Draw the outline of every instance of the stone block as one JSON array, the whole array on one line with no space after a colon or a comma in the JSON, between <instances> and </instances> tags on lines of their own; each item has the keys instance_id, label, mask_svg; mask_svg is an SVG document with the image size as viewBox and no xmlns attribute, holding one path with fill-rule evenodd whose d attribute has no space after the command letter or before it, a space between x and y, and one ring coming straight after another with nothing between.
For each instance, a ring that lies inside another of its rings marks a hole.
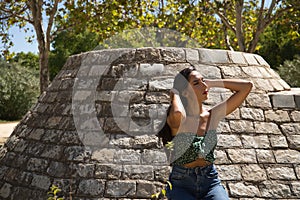
<instances>
[{"instance_id":1,"label":"stone block","mask_svg":"<svg viewBox=\"0 0 300 200\"><path fill-rule=\"evenodd\" d=\"M106 184L106 189L105 194L112 197L132 197L136 195L137 185L136 186L136 181L126 180L116 180L112 181L107 181Z\"/></svg>"},{"instance_id":2,"label":"stone block","mask_svg":"<svg viewBox=\"0 0 300 200\"><path fill-rule=\"evenodd\" d=\"M267 94L254 93L250 93L246 99L246 102L252 107L267 109L265 108L271 108L271 105L269 97Z\"/></svg>"},{"instance_id":3,"label":"stone block","mask_svg":"<svg viewBox=\"0 0 300 200\"><path fill-rule=\"evenodd\" d=\"M295 95L294 98L295 98L296 108L299 109L300 109L300 95Z\"/></svg>"},{"instance_id":4,"label":"stone block","mask_svg":"<svg viewBox=\"0 0 300 200\"><path fill-rule=\"evenodd\" d=\"M273 180L296 180L296 178L294 170L292 167L289 167L277 165L278 166L270 166L266 167L266 170L269 178Z\"/></svg>"},{"instance_id":5,"label":"stone block","mask_svg":"<svg viewBox=\"0 0 300 200\"><path fill-rule=\"evenodd\" d=\"M8 198L10 195L12 191L12 185L11 185L8 183L4 183L0 189L0 197L4 198Z\"/></svg>"},{"instance_id":6,"label":"stone block","mask_svg":"<svg viewBox=\"0 0 300 200\"><path fill-rule=\"evenodd\" d=\"M252 121L242 120L231 120L229 123L232 131L239 133L253 133L254 131L253 123Z\"/></svg>"},{"instance_id":7,"label":"stone block","mask_svg":"<svg viewBox=\"0 0 300 200\"><path fill-rule=\"evenodd\" d=\"M87 195L91 197L94 196L98 196L103 195L105 188L105 182L103 180L97 179L82 179L79 184L77 193L81 195Z\"/></svg>"},{"instance_id":8,"label":"stone block","mask_svg":"<svg viewBox=\"0 0 300 200\"><path fill-rule=\"evenodd\" d=\"M160 78L154 78L149 81L149 90L152 91L159 91L170 90L172 88L173 84L174 78L162 77Z\"/></svg>"},{"instance_id":9,"label":"stone block","mask_svg":"<svg viewBox=\"0 0 300 200\"><path fill-rule=\"evenodd\" d=\"M150 63L140 63L139 66L139 72L140 72L142 76L156 76L161 75L164 71L164 64L158 63L148 64Z\"/></svg>"},{"instance_id":10,"label":"stone block","mask_svg":"<svg viewBox=\"0 0 300 200\"><path fill-rule=\"evenodd\" d=\"M27 170L32 171L42 172L45 171L48 165L48 161L45 159L34 158L30 158L27 164Z\"/></svg>"},{"instance_id":11,"label":"stone block","mask_svg":"<svg viewBox=\"0 0 300 200\"><path fill-rule=\"evenodd\" d=\"M198 50L194 49L187 48L185 49L184 49L186 53L186 60L189 62L199 62L199 55Z\"/></svg>"},{"instance_id":12,"label":"stone block","mask_svg":"<svg viewBox=\"0 0 300 200\"><path fill-rule=\"evenodd\" d=\"M94 177L95 165L96 164L87 164L81 163L75 164L75 163L71 165L70 166L70 170L73 170L73 175L77 177L84 178L92 178Z\"/></svg>"},{"instance_id":13,"label":"stone block","mask_svg":"<svg viewBox=\"0 0 300 200\"><path fill-rule=\"evenodd\" d=\"M216 66L210 65L196 64L195 66L197 70L204 78L209 79L221 79L221 73L220 69Z\"/></svg>"},{"instance_id":14,"label":"stone block","mask_svg":"<svg viewBox=\"0 0 300 200\"><path fill-rule=\"evenodd\" d=\"M270 66L260 55L254 54L255 59L257 60L259 64L265 66L265 67L269 67L270 69Z\"/></svg>"},{"instance_id":15,"label":"stone block","mask_svg":"<svg viewBox=\"0 0 300 200\"><path fill-rule=\"evenodd\" d=\"M244 54L243 52L229 51L228 50L228 55L232 63L233 63L237 64L241 66L245 66L249 64L247 62L243 55Z\"/></svg>"},{"instance_id":16,"label":"stone block","mask_svg":"<svg viewBox=\"0 0 300 200\"><path fill-rule=\"evenodd\" d=\"M101 179L114 180L123 178L122 177L122 172L124 171L123 167L125 166L121 165L117 164L118 165L107 163L105 164L103 163L99 164L96 164L95 167L95 177Z\"/></svg>"},{"instance_id":17,"label":"stone block","mask_svg":"<svg viewBox=\"0 0 300 200\"><path fill-rule=\"evenodd\" d=\"M243 55L246 60L248 64L248 65L253 66L259 65L259 64L255 58L254 54L247 53L243 53Z\"/></svg>"},{"instance_id":18,"label":"stone block","mask_svg":"<svg viewBox=\"0 0 300 200\"><path fill-rule=\"evenodd\" d=\"M287 148L288 146L288 144L285 136L275 135L274 136L270 136L269 139L272 147L275 148Z\"/></svg>"},{"instance_id":19,"label":"stone block","mask_svg":"<svg viewBox=\"0 0 300 200\"><path fill-rule=\"evenodd\" d=\"M277 124L276 123L268 122L254 122L255 133L270 134L281 134L281 132Z\"/></svg>"},{"instance_id":20,"label":"stone block","mask_svg":"<svg viewBox=\"0 0 300 200\"><path fill-rule=\"evenodd\" d=\"M241 170L239 165L217 165L216 168L219 174L220 179L223 181L239 181L243 179L241 174Z\"/></svg>"},{"instance_id":21,"label":"stone block","mask_svg":"<svg viewBox=\"0 0 300 200\"><path fill-rule=\"evenodd\" d=\"M222 164L229 164L231 163L227 156L226 152L223 150L215 150L215 152L214 153L216 158L215 162L217 165Z\"/></svg>"},{"instance_id":22,"label":"stone block","mask_svg":"<svg viewBox=\"0 0 300 200\"><path fill-rule=\"evenodd\" d=\"M270 199L276 199L287 198L291 196L292 195L291 192L289 185L285 184L282 184L278 182L274 181L265 181L259 185L259 188L261 193L261 197L267 198Z\"/></svg>"},{"instance_id":23,"label":"stone block","mask_svg":"<svg viewBox=\"0 0 300 200\"><path fill-rule=\"evenodd\" d=\"M278 108L295 108L294 96L293 95L285 94L278 94L274 93L270 95L271 100L272 104L273 107Z\"/></svg>"},{"instance_id":24,"label":"stone block","mask_svg":"<svg viewBox=\"0 0 300 200\"><path fill-rule=\"evenodd\" d=\"M140 164L141 160L141 153L137 151L133 150L117 150L114 156L114 163L119 164Z\"/></svg>"},{"instance_id":25,"label":"stone block","mask_svg":"<svg viewBox=\"0 0 300 200\"><path fill-rule=\"evenodd\" d=\"M277 163L284 163L282 164L286 163L293 164L293 163L295 164L299 163L300 153L299 151L293 150L276 150L274 151L273 151Z\"/></svg>"},{"instance_id":26,"label":"stone block","mask_svg":"<svg viewBox=\"0 0 300 200\"><path fill-rule=\"evenodd\" d=\"M281 128L283 133L286 135L292 135L299 134L300 132L300 124L298 123L285 123L281 125L280 124L280 128Z\"/></svg>"},{"instance_id":27,"label":"stone block","mask_svg":"<svg viewBox=\"0 0 300 200\"><path fill-rule=\"evenodd\" d=\"M245 181L258 182L260 182L268 179L267 178L266 172L264 168L258 165L254 164L249 164L251 165L245 165L241 166L241 173Z\"/></svg>"},{"instance_id":28,"label":"stone block","mask_svg":"<svg viewBox=\"0 0 300 200\"><path fill-rule=\"evenodd\" d=\"M289 146L291 149L295 149L300 150L300 134L298 135L288 135L287 138L289 145Z\"/></svg>"},{"instance_id":29,"label":"stone block","mask_svg":"<svg viewBox=\"0 0 300 200\"><path fill-rule=\"evenodd\" d=\"M248 135L242 135L241 138L244 148L270 148L270 143L267 135L260 135L256 136Z\"/></svg>"},{"instance_id":30,"label":"stone block","mask_svg":"<svg viewBox=\"0 0 300 200\"><path fill-rule=\"evenodd\" d=\"M222 72L224 78L241 78L243 77L242 74L241 68L236 66L219 66Z\"/></svg>"},{"instance_id":31,"label":"stone block","mask_svg":"<svg viewBox=\"0 0 300 200\"><path fill-rule=\"evenodd\" d=\"M200 56L200 63L209 64L226 64L230 63L230 61L227 53L229 52L225 50L215 50L200 48L198 49Z\"/></svg>"},{"instance_id":32,"label":"stone block","mask_svg":"<svg viewBox=\"0 0 300 200\"><path fill-rule=\"evenodd\" d=\"M294 110L296 111L292 111L291 114L291 118L293 121L294 122L300 122L300 111Z\"/></svg>"},{"instance_id":33,"label":"stone block","mask_svg":"<svg viewBox=\"0 0 300 200\"><path fill-rule=\"evenodd\" d=\"M32 183L31 181L31 186L34 187L45 190L48 190L50 186L51 182L49 177L43 175L39 175L33 174Z\"/></svg>"},{"instance_id":34,"label":"stone block","mask_svg":"<svg viewBox=\"0 0 300 200\"><path fill-rule=\"evenodd\" d=\"M218 147L227 148L242 147L242 144L240 139L238 135L232 135L218 134Z\"/></svg>"},{"instance_id":35,"label":"stone block","mask_svg":"<svg viewBox=\"0 0 300 200\"><path fill-rule=\"evenodd\" d=\"M228 185L230 193L233 197L251 197L260 196L260 192L258 188L256 186L252 185L247 185L246 183L240 182L236 182L238 183L229 183Z\"/></svg>"},{"instance_id":36,"label":"stone block","mask_svg":"<svg viewBox=\"0 0 300 200\"><path fill-rule=\"evenodd\" d=\"M50 176L55 177L62 177L66 176L69 172L68 169L68 165L62 162L58 162L52 161L47 169L47 172Z\"/></svg>"},{"instance_id":37,"label":"stone block","mask_svg":"<svg viewBox=\"0 0 300 200\"><path fill-rule=\"evenodd\" d=\"M153 166L149 165L125 165L123 169L123 178L126 179L137 179L148 180L152 180L154 179L154 175Z\"/></svg>"},{"instance_id":38,"label":"stone block","mask_svg":"<svg viewBox=\"0 0 300 200\"><path fill-rule=\"evenodd\" d=\"M283 91L284 89L284 88L280 82L279 83L278 79L269 79L270 84L273 86L275 92L276 91Z\"/></svg>"},{"instance_id":39,"label":"stone block","mask_svg":"<svg viewBox=\"0 0 300 200\"><path fill-rule=\"evenodd\" d=\"M157 189L155 185L154 186L153 182L141 180L140 180L138 181L137 182L136 189L137 189L136 193L136 197L143 198L149 198L151 195L156 193L157 192L156 189Z\"/></svg>"},{"instance_id":40,"label":"stone block","mask_svg":"<svg viewBox=\"0 0 300 200\"><path fill-rule=\"evenodd\" d=\"M263 110L262 109L248 108L243 107L243 108L240 109L240 111L242 119L248 119L256 121L264 121L265 117L264 116Z\"/></svg>"},{"instance_id":41,"label":"stone block","mask_svg":"<svg viewBox=\"0 0 300 200\"><path fill-rule=\"evenodd\" d=\"M229 158L233 163L257 163L255 150L253 149L229 149L227 150Z\"/></svg>"},{"instance_id":42,"label":"stone block","mask_svg":"<svg viewBox=\"0 0 300 200\"><path fill-rule=\"evenodd\" d=\"M160 49L160 53L162 57L162 60L170 62L186 62L186 60L185 51L183 49L174 47L165 47Z\"/></svg>"},{"instance_id":43,"label":"stone block","mask_svg":"<svg viewBox=\"0 0 300 200\"><path fill-rule=\"evenodd\" d=\"M286 122L290 121L289 115L287 111L281 110L275 110L277 111L271 110L267 110L266 112L265 110L265 115L267 123L268 122Z\"/></svg>"},{"instance_id":44,"label":"stone block","mask_svg":"<svg viewBox=\"0 0 300 200\"><path fill-rule=\"evenodd\" d=\"M161 165L169 165L166 154L164 151L152 150L145 149L142 155L142 164Z\"/></svg>"},{"instance_id":45,"label":"stone block","mask_svg":"<svg viewBox=\"0 0 300 200\"><path fill-rule=\"evenodd\" d=\"M254 67L248 66L246 67L241 67L242 70L247 76L257 78L263 78L263 76L257 67Z\"/></svg>"},{"instance_id":46,"label":"stone block","mask_svg":"<svg viewBox=\"0 0 300 200\"><path fill-rule=\"evenodd\" d=\"M292 186L291 189L292 187L292 191L296 196L296 197L300 198L300 182L298 181L294 182L292 182L291 185Z\"/></svg>"}]
</instances>

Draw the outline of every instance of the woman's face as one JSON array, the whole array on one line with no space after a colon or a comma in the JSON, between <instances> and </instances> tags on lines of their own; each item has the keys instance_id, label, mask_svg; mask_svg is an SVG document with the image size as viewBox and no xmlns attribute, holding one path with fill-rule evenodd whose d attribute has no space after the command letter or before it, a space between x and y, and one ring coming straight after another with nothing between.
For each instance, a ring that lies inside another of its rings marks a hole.
<instances>
[{"instance_id":1,"label":"woman's face","mask_svg":"<svg viewBox=\"0 0 300 200\"><path fill-rule=\"evenodd\" d=\"M208 87L205 82L202 75L199 72L195 70L191 72L189 76L189 80L190 86L193 91L196 98L197 98L198 102L201 101L199 102L205 101L208 97ZM193 96L192 94L191 96Z\"/></svg>"}]
</instances>

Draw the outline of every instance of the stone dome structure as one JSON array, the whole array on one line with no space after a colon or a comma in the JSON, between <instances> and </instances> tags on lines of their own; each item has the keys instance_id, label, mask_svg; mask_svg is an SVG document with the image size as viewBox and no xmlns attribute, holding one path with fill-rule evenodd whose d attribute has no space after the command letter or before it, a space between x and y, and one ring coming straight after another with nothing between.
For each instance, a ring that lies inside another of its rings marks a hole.
<instances>
[{"instance_id":1,"label":"stone dome structure","mask_svg":"<svg viewBox=\"0 0 300 200\"><path fill-rule=\"evenodd\" d=\"M300 199L300 89L291 88L275 73L261 56L247 53L198 48L139 48L137 49L118 49L94 51L72 56L68 60L63 68L45 92L40 96L36 105L24 116L0 151L0 199L26 200L33 199L46 199L52 185L57 185L62 191L61 195L66 199L86 200L105 199L150 199L151 194L158 192L163 186L169 175L169 163L160 141L156 136L166 117L165 111L169 104L169 93L175 74L182 69L192 64L207 78L238 78L251 80L254 84L253 89L242 106L220 123L215 163L221 180L231 199L245 200L250 199ZM205 106L212 106L230 95L231 91L223 89L213 89Z\"/></svg>"}]
</instances>

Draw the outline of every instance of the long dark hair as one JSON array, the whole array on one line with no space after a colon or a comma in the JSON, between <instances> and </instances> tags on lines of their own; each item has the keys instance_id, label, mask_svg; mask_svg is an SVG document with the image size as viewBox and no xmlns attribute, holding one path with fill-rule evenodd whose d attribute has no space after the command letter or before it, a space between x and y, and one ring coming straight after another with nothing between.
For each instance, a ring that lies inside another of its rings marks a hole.
<instances>
[{"instance_id":1,"label":"long dark hair","mask_svg":"<svg viewBox=\"0 0 300 200\"><path fill-rule=\"evenodd\" d=\"M184 107L188 106L187 105L187 101L186 97L183 96L182 93L188 86L189 82L189 76L192 71L196 70L194 66L191 66L180 71L175 77L173 84L173 88L177 90L179 93L180 98ZM166 120L164 125L162 129L158 132L158 137L162 138L162 141L164 145L171 141L173 141L172 140L174 136L172 136L171 129ZM172 105L172 101L167 110L167 116L168 116Z\"/></svg>"}]
</instances>

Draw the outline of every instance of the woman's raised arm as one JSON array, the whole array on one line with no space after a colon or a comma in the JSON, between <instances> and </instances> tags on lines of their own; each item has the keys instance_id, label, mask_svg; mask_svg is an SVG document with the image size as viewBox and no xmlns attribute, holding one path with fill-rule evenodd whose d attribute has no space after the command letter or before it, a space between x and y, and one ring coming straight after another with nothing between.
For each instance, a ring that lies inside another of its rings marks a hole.
<instances>
[{"instance_id":1,"label":"woman's raised arm","mask_svg":"<svg viewBox=\"0 0 300 200\"><path fill-rule=\"evenodd\" d=\"M232 112L238 107L239 107L246 98L253 86L252 82L246 80L234 79L218 79L216 80L205 80L205 82L209 88L215 87L224 88L228 89L234 92L228 99L213 107L212 110L215 120L216 118L220 120Z\"/></svg>"}]
</instances>

